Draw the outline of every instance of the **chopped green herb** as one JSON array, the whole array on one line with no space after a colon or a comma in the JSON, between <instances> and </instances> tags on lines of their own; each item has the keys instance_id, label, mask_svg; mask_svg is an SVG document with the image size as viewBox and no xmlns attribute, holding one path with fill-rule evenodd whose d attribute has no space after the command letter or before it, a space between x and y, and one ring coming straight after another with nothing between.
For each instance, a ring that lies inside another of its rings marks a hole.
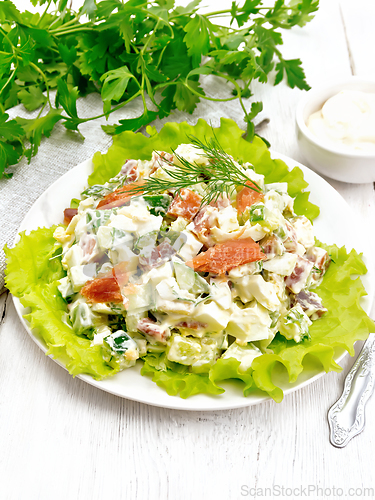
<instances>
[{"instance_id":1,"label":"chopped green herb","mask_svg":"<svg viewBox=\"0 0 375 500\"><path fill-rule=\"evenodd\" d=\"M149 206L149 210L151 214L156 216L160 215L164 216L167 212L172 200L172 198L168 195L145 195L143 197Z\"/></svg>"},{"instance_id":2,"label":"chopped green herb","mask_svg":"<svg viewBox=\"0 0 375 500\"><path fill-rule=\"evenodd\" d=\"M265 206L260 204L254 204L250 207L249 214L249 219L251 223L255 223L260 222L265 220L265 216L264 212L265 210Z\"/></svg>"}]
</instances>

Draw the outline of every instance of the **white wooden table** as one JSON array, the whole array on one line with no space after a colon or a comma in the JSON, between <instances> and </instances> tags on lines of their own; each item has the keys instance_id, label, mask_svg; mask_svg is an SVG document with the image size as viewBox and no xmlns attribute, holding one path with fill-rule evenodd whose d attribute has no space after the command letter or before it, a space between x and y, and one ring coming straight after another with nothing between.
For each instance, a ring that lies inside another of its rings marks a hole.
<instances>
[{"instance_id":1,"label":"white wooden table","mask_svg":"<svg viewBox=\"0 0 375 500\"><path fill-rule=\"evenodd\" d=\"M367 428L344 449L335 449L329 444L326 412L341 393L344 377L353 360L348 356L343 363L343 372L329 374L307 387L287 396L280 405L270 401L244 409L201 413L169 410L128 401L103 392L69 375L41 352L26 333L16 315L12 301L4 295L0 299L0 470L0 498L6 500L139 499L184 499L297 498L373 498L375 494L374 460L375 434L375 396L367 405ZM284 54L289 57L301 57L310 86L353 74L375 78L374 33L375 3L370 0L345 1L321 0L321 7L314 21L305 27L284 34ZM302 92L281 86L257 85L256 94L264 103L265 112L272 120L262 133L272 144L273 149L303 162L295 137L294 112ZM353 185L329 181L339 191L359 217L367 219L370 228L375 216L374 185ZM372 235L372 250L375 250L375 239Z\"/></svg>"}]
</instances>

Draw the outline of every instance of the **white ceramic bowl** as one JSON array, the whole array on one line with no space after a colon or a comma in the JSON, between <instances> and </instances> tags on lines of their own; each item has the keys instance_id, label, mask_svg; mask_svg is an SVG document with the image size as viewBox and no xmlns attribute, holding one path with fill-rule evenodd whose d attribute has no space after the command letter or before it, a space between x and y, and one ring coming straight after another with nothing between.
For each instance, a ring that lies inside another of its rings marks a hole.
<instances>
[{"instance_id":1,"label":"white ceramic bowl","mask_svg":"<svg viewBox=\"0 0 375 500\"><path fill-rule=\"evenodd\" d=\"M366 183L375 181L375 153L371 154L359 151L351 152L342 151L339 146L333 146L325 144L322 140L318 138L308 129L306 124L309 116L313 113L321 109L326 100L343 90L358 90L375 94L375 81L368 80L357 77L353 77L320 87L313 88L307 92L298 105L296 115L297 138L300 149L305 158L307 164L317 172L336 180L351 183Z\"/></svg>"}]
</instances>

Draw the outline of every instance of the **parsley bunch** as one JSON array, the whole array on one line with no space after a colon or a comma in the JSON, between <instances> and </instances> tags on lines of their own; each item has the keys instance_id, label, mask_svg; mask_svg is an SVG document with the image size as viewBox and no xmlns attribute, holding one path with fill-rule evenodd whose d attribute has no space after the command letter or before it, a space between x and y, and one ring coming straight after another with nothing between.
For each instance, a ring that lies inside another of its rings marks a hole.
<instances>
[{"instance_id":1,"label":"parsley bunch","mask_svg":"<svg viewBox=\"0 0 375 500\"><path fill-rule=\"evenodd\" d=\"M33 4L47 5L43 13L20 12L11 0L2 0L0 4L0 177L10 177L5 168L18 163L24 155L29 160L36 155L43 136L49 137L56 123L60 121L67 129L79 132L79 124L108 115L138 97L143 101L143 114L137 118L120 120L119 124L102 126L106 133L118 134L126 130L136 130L156 119L168 116L175 108L192 113L200 99L223 101L238 99L243 110L249 141L254 137L253 119L262 110L262 103L254 101L248 111L242 99L252 96L250 85L254 79L265 83L272 69L276 70L275 84L279 83L285 75L289 86L308 89L300 59L285 60L277 47L283 43L280 29L289 29L295 25L304 26L318 7L318 0L293 0L287 5L284 0L277 0L273 7L262 7L262 0L246 0L242 6L233 1L229 9L203 14L199 12L200 0L194 0L186 7L174 6L174 0L101 0L85 0L83 5L77 12L68 7L68 0L32 0ZM211 74L231 83L232 94L222 100L206 95L199 82L199 76ZM92 92L100 93L103 101L103 114L84 118L78 116L76 103L78 98ZM35 119L18 118L10 120L6 110L20 102L30 111L40 109ZM229 28L215 23L215 18L228 16L232 20ZM56 91L52 100L51 90Z\"/></svg>"}]
</instances>

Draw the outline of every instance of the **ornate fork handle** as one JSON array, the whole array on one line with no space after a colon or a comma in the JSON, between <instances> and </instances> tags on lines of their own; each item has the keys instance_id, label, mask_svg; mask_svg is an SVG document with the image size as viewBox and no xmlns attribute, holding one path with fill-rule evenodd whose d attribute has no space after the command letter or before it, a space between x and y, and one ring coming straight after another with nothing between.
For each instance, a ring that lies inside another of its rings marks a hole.
<instances>
[{"instance_id":1,"label":"ornate fork handle","mask_svg":"<svg viewBox=\"0 0 375 500\"><path fill-rule=\"evenodd\" d=\"M375 383L375 334L371 333L362 349L356 361L346 377L343 392L341 396L338 400L330 409L328 413L328 420L330 427L330 440L333 445L341 448L346 446L351 439L363 430L365 423L365 406L373 392Z\"/></svg>"}]
</instances>

